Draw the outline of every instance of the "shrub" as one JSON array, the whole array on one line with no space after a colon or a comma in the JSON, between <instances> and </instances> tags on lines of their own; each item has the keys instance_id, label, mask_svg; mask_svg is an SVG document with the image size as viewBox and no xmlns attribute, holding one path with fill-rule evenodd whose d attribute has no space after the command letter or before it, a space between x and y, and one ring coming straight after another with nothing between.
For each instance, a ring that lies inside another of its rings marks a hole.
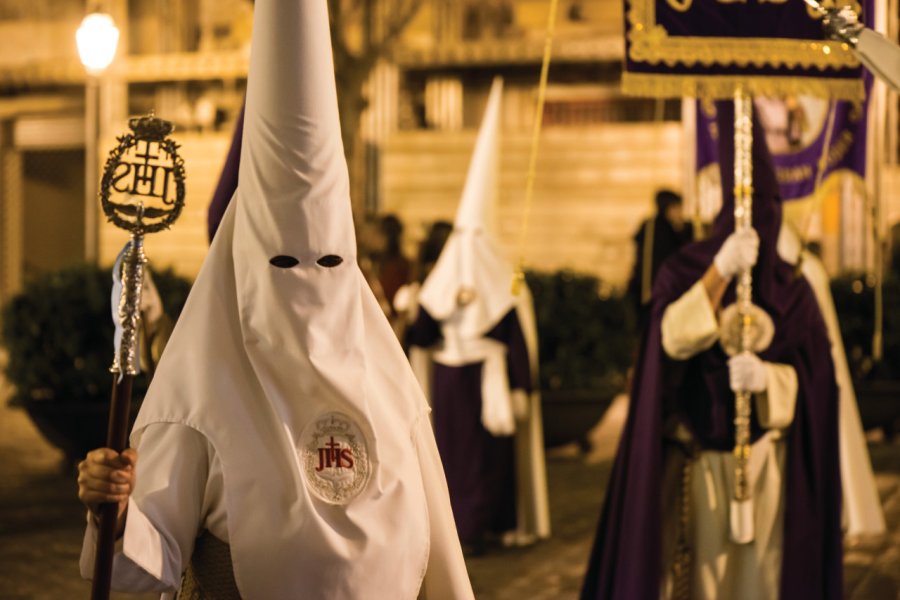
<instances>
[{"instance_id":1,"label":"shrub","mask_svg":"<svg viewBox=\"0 0 900 600\"><path fill-rule=\"evenodd\" d=\"M111 389L110 367L113 353L113 328L111 308L111 269L87 264L82 264L46 274L27 284L24 290L3 307L0 343L7 348L9 359L4 374L17 390L13 400L42 400L71 403L92 402L108 403ZM153 277L168 315L174 320L180 313L190 289L190 282L168 270L153 273ZM146 376L142 374L134 382L134 395L142 398L148 384Z\"/></svg>"},{"instance_id":2,"label":"shrub","mask_svg":"<svg viewBox=\"0 0 900 600\"><path fill-rule=\"evenodd\" d=\"M858 275L844 275L833 280L831 286L833 296L848 360L853 377L858 380L886 379L900 381L900 297L900 278L895 274L885 278L883 289L884 322L883 329L883 359L876 363L872 357L872 339L874 328L874 283L871 279Z\"/></svg>"},{"instance_id":3,"label":"shrub","mask_svg":"<svg viewBox=\"0 0 900 600\"><path fill-rule=\"evenodd\" d=\"M550 273L530 272L525 275L534 300L539 339L541 387L546 390L591 390L606 393L618 391L624 388L625 374L633 359L636 333L636 320L633 308L625 298L609 294L596 277L569 271Z\"/></svg>"}]
</instances>

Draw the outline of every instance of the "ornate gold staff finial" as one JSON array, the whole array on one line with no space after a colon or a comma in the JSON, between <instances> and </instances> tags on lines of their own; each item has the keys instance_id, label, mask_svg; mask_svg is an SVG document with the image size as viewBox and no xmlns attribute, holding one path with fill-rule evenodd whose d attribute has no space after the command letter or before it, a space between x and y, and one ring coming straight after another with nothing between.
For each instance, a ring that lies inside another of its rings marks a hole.
<instances>
[{"instance_id":1,"label":"ornate gold staff finial","mask_svg":"<svg viewBox=\"0 0 900 600\"><path fill-rule=\"evenodd\" d=\"M139 374L138 339L141 317L140 310L144 270L147 260L144 250L144 235L169 228L182 212L185 196L185 173L183 160L178 154L178 145L167 136L175 129L170 122L157 118L152 114L129 120L131 132L118 137L116 147L110 152L101 181L100 198L103 211L109 221L130 233L131 237L114 268L115 287L122 286L115 312L116 330L116 346L112 365L113 383L106 447L121 453L127 446L133 376ZM116 503L107 503L100 506L100 519L91 600L105 600L109 597L118 507Z\"/></svg>"}]
</instances>

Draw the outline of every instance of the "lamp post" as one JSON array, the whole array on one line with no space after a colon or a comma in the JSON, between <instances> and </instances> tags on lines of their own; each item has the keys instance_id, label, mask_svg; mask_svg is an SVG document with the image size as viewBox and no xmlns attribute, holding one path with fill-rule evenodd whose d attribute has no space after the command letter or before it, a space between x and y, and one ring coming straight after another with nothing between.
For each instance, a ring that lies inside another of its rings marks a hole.
<instances>
[{"instance_id":1,"label":"lamp post","mask_svg":"<svg viewBox=\"0 0 900 600\"><path fill-rule=\"evenodd\" d=\"M101 76L114 59L119 39L119 31L110 15L99 11L94 11L87 15L82 21L76 33L76 43L80 59L87 72L85 92L85 199L84 211L85 221L85 260L94 261L98 258L98 218L96 205L98 193L99 167L98 163L100 84Z\"/></svg>"}]
</instances>

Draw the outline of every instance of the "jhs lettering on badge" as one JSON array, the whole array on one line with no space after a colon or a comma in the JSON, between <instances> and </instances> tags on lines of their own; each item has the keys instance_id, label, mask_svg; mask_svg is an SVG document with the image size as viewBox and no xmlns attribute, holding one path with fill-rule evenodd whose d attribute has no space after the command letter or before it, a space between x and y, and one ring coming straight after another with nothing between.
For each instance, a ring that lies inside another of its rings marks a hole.
<instances>
[{"instance_id":1,"label":"jhs lettering on badge","mask_svg":"<svg viewBox=\"0 0 900 600\"><path fill-rule=\"evenodd\" d=\"M333 435L324 448L318 448L319 463L316 469L317 473L329 468L341 469L343 468L352 469L354 465L353 455L353 451L351 447L342 447L340 442L335 442Z\"/></svg>"},{"instance_id":2,"label":"jhs lettering on badge","mask_svg":"<svg viewBox=\"0 0 900 600\"><path fill-rule=\"evenodd\" d=\"M369 478L370 470L367 441L361 430L351 418L343 413L331 412L316 418L307 425L301 436L301 446L300 450L302 474L310 493L322 501L333 504L347 504L364 489Z\"/></svg>"}]
</instances>

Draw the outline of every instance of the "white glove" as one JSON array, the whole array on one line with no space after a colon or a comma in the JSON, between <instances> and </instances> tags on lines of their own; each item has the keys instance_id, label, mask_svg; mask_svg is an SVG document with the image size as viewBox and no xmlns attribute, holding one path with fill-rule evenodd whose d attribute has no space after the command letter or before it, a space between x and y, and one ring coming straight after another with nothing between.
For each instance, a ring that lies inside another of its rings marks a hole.
<instances>
[{"instance_id":1,"label":"white glove","mask_svg":"<svg viewBox=\"0 0 900 600\"><path fill-rule=\"evenodd\" d=\"M723 278L729 279L739 273L742 269L751 268L756 264L759 247L759 238L755 229L750 228L732 234L727 238L714 258L714 265Z\"/></svg>"},{"instance_id":2,"label":"white glove","mask_svg":"<svg viewBox=\"0 0 900 600\"><path fill-rule=\"evenodd\" d=\"M767 387L767 371L764 363L757 355L750 352L742 352L730 358L728 362L729 369L730 385L733 392L743 391L757 393L765 391Z\"/></svg>"}]
</instances>

